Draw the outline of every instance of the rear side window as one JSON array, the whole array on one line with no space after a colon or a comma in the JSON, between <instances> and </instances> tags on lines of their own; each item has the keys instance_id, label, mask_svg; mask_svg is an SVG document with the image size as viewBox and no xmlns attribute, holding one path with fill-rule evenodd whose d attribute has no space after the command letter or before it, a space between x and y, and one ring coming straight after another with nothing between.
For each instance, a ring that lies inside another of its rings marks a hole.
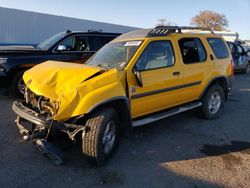
<instances>
[{"instance_id":1,"label":"rear side window","mask_svg":"<svg viewBox=\"0 0 250 188\"><path fill-rule=\"evenodd\" d=\"M218 38L207 38L207 40L209 43L217 59L222 59L227 58L229 57L229 53L227 48L225 44L222 39Z\"/></svg>"},{"instance_id":2,"label":"rear side window","mask_svg":"<svg viewBox=\"0 0 250 188\"><path fill-rule=\"evenodd\" d=\"M234 57L236 54L236 49L234 44L230 42L227 42L228 45L231 53Z\"/></svg>"},{"instance_id":3,"label":"rear side window","mask_svg":"<svg viewBox=\"0 0 250 188\"><path fill-rule=\"evenodd\" d=\"M201 39L195 38L184 38L179 41L180 51L181 49L181 51L184 64L189 64L203 62L206 60L207 55L203 45L200 40Z\"/></svg>"},{"instance_id":4,"label":"rear side window","mask_svg":"<svg viewBox=\"0 0 250 188\"><path fill-rule=\"evenodd\" d=\"M90 51L97 51L101 48L106 44L108 43L115 38L117 37L113 36L90 36L89 39Z\"/></svg>"}]
</instances>

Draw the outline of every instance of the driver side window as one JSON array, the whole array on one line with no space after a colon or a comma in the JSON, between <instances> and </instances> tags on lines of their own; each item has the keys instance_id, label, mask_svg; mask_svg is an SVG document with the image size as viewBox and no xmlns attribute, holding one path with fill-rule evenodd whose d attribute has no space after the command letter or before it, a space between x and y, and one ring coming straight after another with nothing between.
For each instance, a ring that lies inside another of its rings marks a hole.
<instances>
[{"instance_id":1,"label":"driver side window","mask_svg":"<svg viewBox=\"0 0 250 188\"><path fill-rule=\"evenodd\" d=\"M243 49L240 45L237 45L237 47L239 55L241 55L242 54L244 50Z\"/></svg>"},{"instance_id":2,"label":"driver side window","mask_svg":"<svg viewBox=\"0 0 250 188\"><path fill-rule=\"evenodd\" d=\"M160 68L173 66L174 64L174 55L172 46L170 41L153 41L155 42L151 42L146 48L138 60L135 67L136 71L141 71L155 69Z\"/></svg>"},{"instance_id":3,"label":"driver side window","mask_svg":"<svg viewBox=\"0 0 250 188\"><path fill-rule=\"evenodd\" d=\"M70 52L74 51L76 52L83 51L87 51L88 49L87 41L87 37L83 36L71 36L69 37L65 40L58 46L57 51L66 51Z\"/></svg>"}]
</instances>

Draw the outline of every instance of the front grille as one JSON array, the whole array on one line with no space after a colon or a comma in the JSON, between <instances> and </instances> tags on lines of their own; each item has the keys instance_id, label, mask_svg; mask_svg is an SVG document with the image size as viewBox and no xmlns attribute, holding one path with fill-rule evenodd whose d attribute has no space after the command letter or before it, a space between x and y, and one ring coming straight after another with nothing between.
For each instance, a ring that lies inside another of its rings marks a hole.
<instances>
[{"instance_id":1,"label":"front grille","mask_svg":"<svg viewBox=\"0 0 250 188\"><path fill-rule=\"evenodd\" d=\"M53 116L55 114L56 110L54 106L50 101L49 99L43 96L36 95L36 94L27 88L25 90L25 100L27 105L33 110L40 114L45 115L45 117L49 118Z\"/></svg>"}]
</instances>

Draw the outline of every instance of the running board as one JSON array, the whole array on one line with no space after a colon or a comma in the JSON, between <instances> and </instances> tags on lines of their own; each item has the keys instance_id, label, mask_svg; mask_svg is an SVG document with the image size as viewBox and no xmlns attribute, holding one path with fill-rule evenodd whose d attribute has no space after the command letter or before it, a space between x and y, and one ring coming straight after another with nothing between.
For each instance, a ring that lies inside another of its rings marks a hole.
<instances>
[{"instance_id":1,"label":"running board","mask_svg":"<svg viewBox=\"0 0 250 188\"><path fill-rule=\"evenodd\" d=\"M160 113L145 117L146 118L140 119L133 121L132 126L135 127L141 126L147 124L152 123L159 120L166 118L170 116L184 112L194 108L196 108L202 105L202 103L200 102L193 102L195 103L190 103L183 106L172 108L172 109L167 111L161 112Z\"/></svg>"}]
</instances>

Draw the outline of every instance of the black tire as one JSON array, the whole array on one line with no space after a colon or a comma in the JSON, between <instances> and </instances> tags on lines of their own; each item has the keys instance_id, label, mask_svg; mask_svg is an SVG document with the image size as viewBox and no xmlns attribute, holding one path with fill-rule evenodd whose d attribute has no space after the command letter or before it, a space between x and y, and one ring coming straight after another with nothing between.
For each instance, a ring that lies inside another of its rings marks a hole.
<instances>
[{"instance_id":1,"label":"black tire","mask_svg":"<svg viewBox=\"0 0 250 188\"><path fill-rule=\"evenodd\" d=\"M250 71L250 66L249 63L243 71L244 74L248 74Z\"/></svg>"},{"instance_id":2,"label":"black tire","mask_svg":"<svg viewBox=\"0 0 250 188\"><path fill-rule=\"evenodd\" d=\"M23 94L19 89L18 85L20 80L21 80L23 75L25 71L21 71L16 74L14 76L10 85L8 89L8 95L13 98L18 98L23 96Z\"/></svg>"},{"instance_id":3,"label":"black tire","mask_svg":"<svg viewBox=\"0 0 250 188\"><path fill-rule=\"evenodd\" d=\"M86 132L82 140L82 149L84 157L90 162L99 165L104 165L115 149L117 148L119 139L119 121L118 116L116 112L113 108L102 108L96 112L91 115L88 119L85 125L86 125ZM103 141L103 137L105 133L104 133L107 127L110 122L114 122L115 126L115 132L116 136L111 138L114 138L114 142L112 147L109 152L105 152Z\"/></svg>"},{"instance_id":4,"label":"black tire","mask_svg":"<svg viewBox=\"0 0 250 188\"><path fill-rule=\"evenodd\" d=\"M225 99L225 93L223 89L220 85L215 84L214 86L213 84L205 94L202 99L202 104L201 109L200 107L202 117L208 119L214 119L220 117L222 114L224 109ZM215 96L216 93L216 97L220 97L220 106L219 103L216 105L215 104L216 108L215 107L213 112L213 104L211 109L209 106L209 105L212 99L212 96ZM217 111L215 110L218 109Z\"/></svg>"}]
</instances>

